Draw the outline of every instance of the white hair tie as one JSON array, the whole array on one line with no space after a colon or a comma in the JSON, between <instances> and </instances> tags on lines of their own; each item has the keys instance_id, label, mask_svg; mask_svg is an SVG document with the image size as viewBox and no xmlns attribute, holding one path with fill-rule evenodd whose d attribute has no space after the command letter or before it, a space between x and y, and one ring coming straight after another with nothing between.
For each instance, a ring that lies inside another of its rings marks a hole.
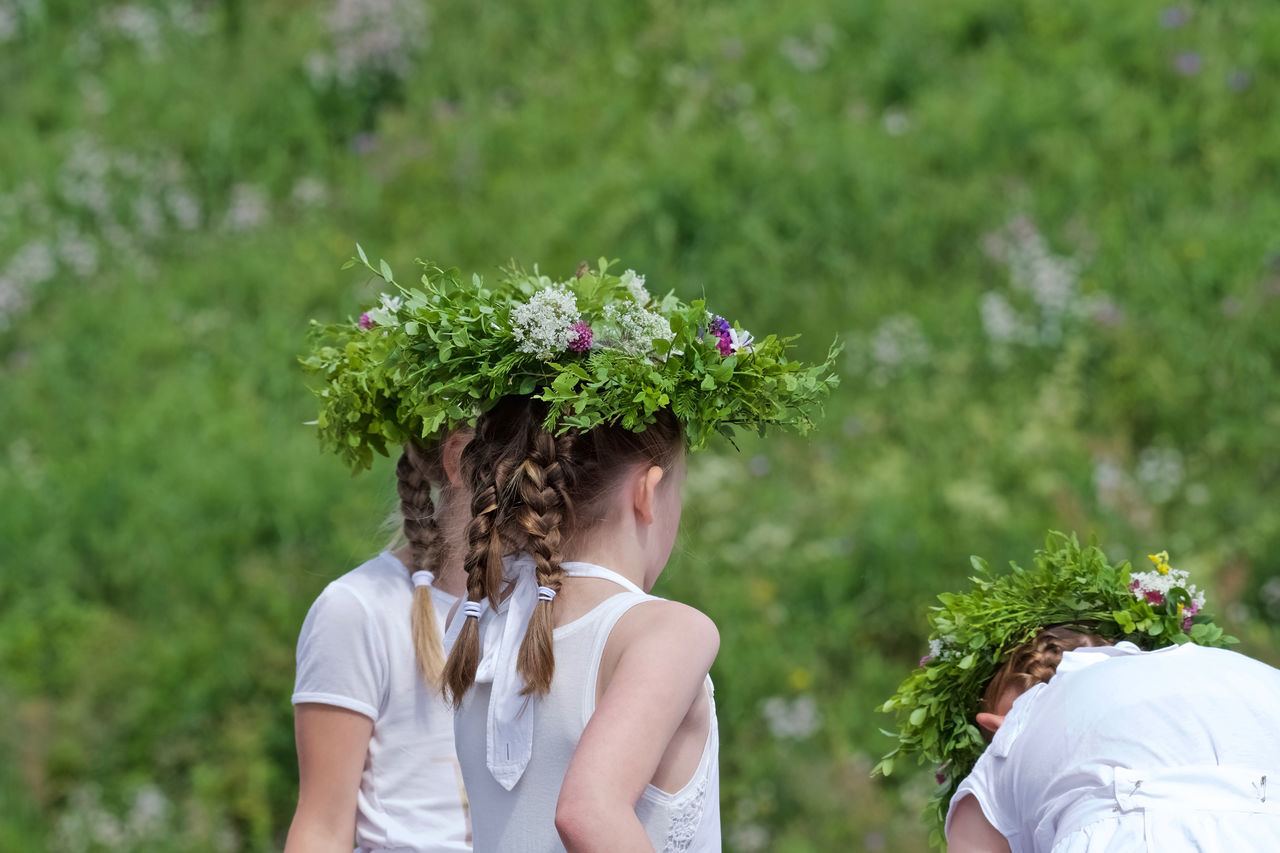
<instances>
[{"instance_id":1,"label":"white hair tie","mask_svg":"<svg viewBox=\"0 0 1280 853\"><path fill-rule=\"evenodd\" d=\"M538 600L551 602L557 596L557 590L546 586L538 586L537 590Z\"/></svg>"},{"instance_id":2,"label":"white hair tie","mask_svg":"<svg viewBox=\"0 0 1280 853\"><path fill-rule=\"evenodd\" d=\"M432 585L435 579L434 573L426 570L412 572L411 577L412 584L415 588Z\"/></svg>"},{"instance_id":3,"label":"white hair tie","mask_svg":"<svg viewBox=\"0 0 1280 853\"><path fill-rule=\"evenodd\" d=\"M479 601L466 601L462 606L461 610L463 619L473 617L479 618L483 608L483 602Z\"/></svg>"}]
</instances>

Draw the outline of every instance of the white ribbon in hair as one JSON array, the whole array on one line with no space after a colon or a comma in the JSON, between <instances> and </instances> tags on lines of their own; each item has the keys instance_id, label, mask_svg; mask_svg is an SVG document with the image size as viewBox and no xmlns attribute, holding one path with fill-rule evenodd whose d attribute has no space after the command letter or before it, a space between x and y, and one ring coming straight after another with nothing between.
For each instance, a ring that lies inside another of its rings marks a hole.
<instances>
[{"instance_id":1,"label":"white ribbon in hair","mask_svg":"<svg viewBox=\"0 0 1280 853\"><path fill-rule=\"evenodd\" d=\"M486 604L479 618L481 656L474 682L492 684L488 709L486 763L494 779L507 790L511 790L521 777L531 756L534 714L530 712L530 703L537 701L537 697L520 695L525 684L516 667L519 650L527 631L529 621L540 596L534 560L527 555L504 558L508 593L495 612ZM444 640L446 654L451 650L466 619L466 613L460 609L449 624Z\"/></svg>"},{"instance_id":2,"label":"white ribbon in hair","mask_svg":"<svg viewBox=\"0 0 1280 853\"><path fill-rule=\"evenodd\" d=\"M411 573L411 580L414 588L425 586L431 586L434 581L435 577L432 571L422 570Z\"/></svg>"}]
</instances>

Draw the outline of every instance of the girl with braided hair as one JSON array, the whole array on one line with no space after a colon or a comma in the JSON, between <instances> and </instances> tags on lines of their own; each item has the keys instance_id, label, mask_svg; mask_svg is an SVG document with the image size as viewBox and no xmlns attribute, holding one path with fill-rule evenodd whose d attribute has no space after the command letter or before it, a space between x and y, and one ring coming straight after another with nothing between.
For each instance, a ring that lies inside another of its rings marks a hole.
<instances>
[{"instance_id":1,"label":"girl with braided hair","mask_svg":"<svg viewBox=\"0 0 1280 853\"><path fill-rule=\"evenodd\" d=\"M1266 787L1280 778L1280 671L1238 653L1186 643L1146 652L1126 640L1115 644L1095 634L1066 627L1050 627L1019 647L987 686L976 723L992 735L991 743L953 796L945 827L950 853L1153 851L1272 851L1280 848L1280 802Z\"/></svg>"},{"instance_id":2,"label":"girl with braided hair","mask_svg":"<svg viewBox=\"0 0 1280 853\"><path fill-rule=\"evenodd\" d=\"M373 265L358 245L359 264L397 290L355 322L315 327L315 348L304 364L321 378L320 440L360 469L395 435L425 435L473 424L475 434L460 456L461 479L471 501L464 548L465 599L452 613L444 641L443 695L456 707L454 730L479 850L515 853L564 850L719 851L718 738L709 671L718 649L718 634L710 618L690 607L648 595L671 553L680 517L684 454L740 427L763 434L769 426L807 432L834 379L835 345L821 364L805 364L789 358L792 338L753 335L708 310L704 301L651 295L633 269L615 276L606 257L593 269L585 261L563 282L512 264L495 285L422 259L421 287L401 287L385 260Z\"/></svg>"},{"instance_id":3,"label":"girl with braided hair","mask_svg":"<svg viewBox=\"0 0 1280 853\"><path fill-rule=\"evenodd\" d=\"M683 435L669 411L641 433L604 425L554 436L543 427L547 404L527 397L507 397L482 418L462 460L473 499L466 560L467 600L452 617L445 687L458 709L455 725L459 754L474 816L477 851L607 850L719 850L718 741L709 671L718 649L718 632L709 618L693 608L646 594L669 558L681 514L680 485L684 475Z\"/></svg>"},{"instance_id":4,"label":"girl with braided hair","mask_svg":"<svg viewBox=\"0 0 1280 853\"><path fill-rule=\"evenodd\" d=\"M299 802L286 843L286 851L351 851L354 837L358 850L469 851L468 817L453 745L452 715L438 693L444 658L440 637L444 616L465 590L460 543L467 520L465 492L459 485L459 459L470 432L459 430L432 448L406 443L396 469L405 544L394 551L387 550L329 584L313 605L303 625L297 648L297 678L293 697L300 776Z\"/></svg>"}]
</instances>

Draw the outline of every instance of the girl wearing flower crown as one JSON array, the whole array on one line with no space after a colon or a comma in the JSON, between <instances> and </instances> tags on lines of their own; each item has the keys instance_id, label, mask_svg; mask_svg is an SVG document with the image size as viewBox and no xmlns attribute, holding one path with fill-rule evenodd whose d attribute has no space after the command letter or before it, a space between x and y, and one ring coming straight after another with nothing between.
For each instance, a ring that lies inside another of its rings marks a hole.
<instances>
[{"instance_id":1,"label":"girl wearing flower crown","mask_svg":"<svg viewBox=\"0 0 1280 853\"><path fill-rule=\"evenodd\" d=\"M943 596L931 619L935 629L930 653L885 707L900 711L900 752L921 751L927 758L946 762L939 799L948 849L955 853L1154 851L1195 850L1270 851L1280 842L1280 804L1267 794L1267 780L1280 776L1280 737L1276 733L1276 710L1280 705L1280 671L1236 653L1209 646L1230 641L1202 612L1204 598L1184 572L1170 567L1167 554L1150 555L1155 567L1146 573L1108 564L1096 547L1081 549L1074 540L1054 534L1033 568L992 579L978 577L970 594ZM973 723L986 730L986 746Z\"/></svg>"},{"instance_id":2,"label":"girl wearing flower crown","mask_svg":"<svg viewBox=\"0 0 1280 853\"><path fill-rule=\"evenodd\" d=\"M462 478L472 497L465 549L466 599L450 618L443 686L455 706L458 753L474 820L477 851L620 850L719 850L718 740L709 671L719 644L712 620L692 608L648 595L670 554L679 522L685 452L737 427L811 426L810 415L833 382L831 362L810 367L786 358L787 344L773 335L758 341L697 303L652 298L638 274L611 275L603 258L595 271L584 263L572 279L560 282L513 267L491 288L423 261L422 287L402 290L394 311L374 317L369 328L330 329L307 365L328 377L320 436L359 466L389 427L427 431L475 422L475 435L461 455ZM374 266L361 254L360 262L397 288L386 262Z\"/></svg>"},{"instance_id":3,"label":"girl wearing flower crown","mask_svg":"<svg viewBox=\"0 0 1280 853\"><path fill-rule=\"evenodd\" d=\"M354 404L369 414L395 404L394 383L382 370L400 300L385 294L380 305L349 325L318 329L318 348L304 362L324 378L317 392L323 403L319 422L322 440L358 467L368 467L373 449L385 454L389 441L404 441L396 471L404 546L385 551L329 584L310 609L298 640L294 706L300 777L299 801L286 844L286 851L351 851L353 837L358 850L470 851L469 817L453 744L452 713L440 695L440 677L445 659L440 637L445 615L464 592L463 545L470 504L459 476L461 452L472 432L465 425L431 426L414 417L388 422L378 434L368 433L369 422L356 415L348 422ZM357 447L343 434L338 448L328 424L335 420L358 424L368 438ZM351 352L361 351L365 370L354 372L345 344L339 356L329 345L353 336ZM355 397L352 389L378 389L375 397Z\"/></svg>"}]
</instances>

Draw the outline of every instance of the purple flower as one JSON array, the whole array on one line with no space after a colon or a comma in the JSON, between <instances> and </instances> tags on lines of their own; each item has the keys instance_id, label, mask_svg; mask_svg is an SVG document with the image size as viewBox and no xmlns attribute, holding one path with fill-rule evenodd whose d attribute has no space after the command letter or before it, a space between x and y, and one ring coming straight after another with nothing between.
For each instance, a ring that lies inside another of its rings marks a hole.
<instances>
[{"instance_id":1,"label":"purple flower","mask_svg":"<svg viewBox=\"0 0 1280 853\"><path fill-rule=\"evenodd\" d=\"M1184 633L1190 631L1193 624L1193 620L1191 615L1186 615L1183 620L1182 629Z\"/></svg>"},{"instance_id":2,"label":"purple flower","mask_svg":"<svg viewBox=\"0 0 1280 853\"><path fill-rule=\"evenodd\" d=\"M1154 605L1162 605L1165 600L1163 593L1155 590L1147 590L1145 593L1145 597L1148 602Z\"/></svg>"},{"instance_id":3,"label":"purple flower","mask_svg":"<svg viewBox=\"0 0 1280 853\"><path fill-rule=\"evenodd\" d=\"M1193 51L1184 51L1175 58L1174 65L1175 70L1180 74L1184 76L1192 76L1196 74L1201 70L1202 64L1202 60L1199 54Z\"/></svg>"},{"instance_id":4,"label":"purple flower","mask_svg":"<svg viewBox=\"0 0 1280 853\"><path fill-rule=\"evenodd\" d=\"M1159 16L1159 20L1162 27L1166 29L1176 29L1181 27L1189 21L1190 17L1190 11L1184 6L1171 6L1162 10Z\"/></svg>"},{"instance_id":5,"label":"purple flower","mask_svg":"<svg viewBox=\"0 0 1280 853\"><path fill-rule=\"evenodd\" d=\"M374 322L369 312L363 312L358 321L358 327L363 330L368 330L374 326Z\"/></svg>"},{"instance_id":6,"label":"purple flower","mask_svg":"<svg viewBox=\"0 0 1280 853\"><path fill-rule=\"evenodd\" d=\"M578 352L584 352L591 349L593 341L593 332L590 326L584 322L580 321L571 327L570 331L573 335L568 345L569 349Z\"/></svg>"},{"instance_id":7,"label":"purple flower","mask_svg":"<svg viewBox=\"0 0 1280 853\"><path fill-rule=\"evenodd\" d=\"M726 357L733 354L734 348L732 337L732 327L725 318L717 316L710 325L710 330L717 339L717 347L719 354Z\"/></svg>"},{"instance_id":8,"label":"purple flower","mask_svg":"<svg viewBox=\"0 0 1280 853\"><path fill-rule=\"evenodd\" d=\"M933 659L934 656L931 654L927 654L920 659L919 664L921 667L926 666L929 661Z\"/></svg>"}]
</instances>

